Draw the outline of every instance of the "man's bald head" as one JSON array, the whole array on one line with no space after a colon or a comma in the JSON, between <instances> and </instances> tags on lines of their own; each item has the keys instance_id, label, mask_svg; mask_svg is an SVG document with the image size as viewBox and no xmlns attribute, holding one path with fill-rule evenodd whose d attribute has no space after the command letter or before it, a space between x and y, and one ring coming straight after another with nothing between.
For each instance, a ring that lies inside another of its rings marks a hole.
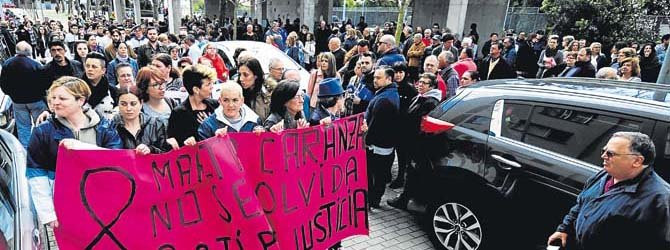
<instances>
[{"instance_id":1,"label":"man's bald head","mask_svg":"<svg viewBox=\"0 0 670 250\"><path fill-rule=\"evenodd\" d=\"M16 48L16 54L25 55L23 56L28 56L32 55L32 46L26 42L24 41L20 41L22 42L17 43Z\"/></svg>"}]
</instances>

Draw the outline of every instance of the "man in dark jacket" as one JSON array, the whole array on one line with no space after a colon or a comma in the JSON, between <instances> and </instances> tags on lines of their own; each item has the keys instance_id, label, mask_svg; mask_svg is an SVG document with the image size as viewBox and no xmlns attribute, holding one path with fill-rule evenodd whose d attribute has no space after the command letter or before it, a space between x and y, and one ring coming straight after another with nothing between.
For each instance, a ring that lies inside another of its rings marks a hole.
<instances>
[{"instance_id":1,"label":"man in dark jacket","mask_svg":"<svg viewBox=\"0 0 670 250\"><path fill-rule=\"evenodd\" d=\"M391 35L383 35L377 44L378 48L377 49L377 53L379 56L376 66L380 67L381 66L389 66L389 67L393 65L397 62L405 62L405 59L398 48L397 49L395 38Z\"/></svg>"},{"instance_id":2,"label":"man in dark jacket","mask_svg":"<svg viewBox=\"0 0 670 250\"><path fill-rule=\"evenodd\" d=\"M43 68L38 62L28 57L33 53L32 47L25 41L20 41L16 47L16 55L4 62L0 76L0 87L4 93L11 97L13 103L13 108L19 140L24 147L27 147L30 137L32 124L43 111L47 110L47 106L44 98L49 85L45 80L42 73Z\"/></svg>"},{"instance_id":3,"label":"man in dark jacket","mask_svg":"<svg viewBox=\"0 0 670 250\"><path fill-rule=\"evenodd\" d=\"M482 48L482 54L484 58L488 56L490 52L491 45L494 44L499 43L498 40L498 34L496 33L491 33L490 38L490 40L486 41Z\"/></svg>"},{"instance_id":4,"label":"man in dark jacket","mask_svg":"<svg viewBox=\"0 0 670 250\"><path fill-rule=\"evenodd\" d=\"M320 21L320 25L315 31L316 53L317 55L323 52L329 51L328 48L328 39L331 35L331 31L327 25L325 21Z\"/></svg>"},{"instance_id":5,"label":"man in dark jacket","mask_svg":"<svg viewBox=\"0 0 670 250\"><path fill-rule=\"evenodd\" d=\"M138 47L137 49L138 63L139 67L143 67L151 63L151 60L154 55L160 53L168 53L167 48L159 43L157 40L158 36L158 31L155 27L150 27L147 32L147 36L149 40L149 42L145 44Z\"/></svg>"},{"instance_id":6,"label":"man in dark jacket","mask_svg":"<svg viewBox=\"0 0 670 250\"><path fill-rule=\"evenodd\" d=\"M601 156L603 160L603 170L588 180L585 187L578 197L575 205L570 210L558 227L556 232L549 237L547 244L566 246L567 241L576 244L576 249L670 249L670 185L655 173L652 164L655 158L655 146L647 135L636 132L616 132L604 147Z\"/></svg>"},{"instance_id":7,"label":"man in dark jacket","mask_svg":"<svg viewBox=\"0 0 670 250\"><path fill-rule=\"evenodd\" d=\"M32 54L33 58L36 58L37 54L37 48L39 32L32 25L32 21L28 20L26 20L23 25L19 25L17 32L16 30L17 40L18 42L23 41L25 41L32 46Z\"/></svg>"},{"instance_id":8,"label":"man in dark jacket","mask_svg":"<svg viewBox=\"0 0 670 250\"><path fill-rule=\"evenodd\" d=\"M394 149L397 145L397 137L395 136L398 132L399 108L399 96L397 86L393 81L394 71L388 67L383 67L375 70L374 77L374 86L377 90L366 111L366 125L363 130L368 132L365 141L368 148L366 152L368 167L368 179L369 205L373 208L380 208L381 199L385 191L386 184L391 178L391 169L394 159Z\"/></svg>"},{"instance_id":9,"label":"man in dark jacket","mask_svg":"<svg viewBox=\"0 0 670 250\"><path fill-rule=\"evenodd\" d=\"M455 38L452 34L448 33L447 33L442 36L442 46L439 46L432 50L432 55L439 56L442 51L450 51L453 55L457 55L459 54L458 50L454 45Z\"/></svg>"},{"instance_id":10,"label":"man in dark jacket","mask_svg":"<svg viewBox=\"0 0 670 250\"><path fill-rule=\"evenodd\" d=\"M8 25L7 21L0 21L0 34L4 39L7 45L7 52L9 56L14 56L16 47L16 41L12 32L8 29Z\"/></svg>"},{"instance_id":11,"label":"man in dark jacket","mask_svg":"<svg viewBox=\"0 0 670 250\"><path fill-rule=\"evenodd\" d=\"M336 62L336 70L340 70L343 67L344 63L344 59L346 52L341 46L341 42L339 38L335 37L334 37L329 40L328 47L331 53L335 56Z\"/></svg>"},{"instance_id":12,"label":"man in dark jacket","mask_svg":"<svg viewBox=\"0 0 670 250\"><path fill-rule=\"evenodd\" d=\"M514 78L517 76L515 71L509 66L505 60L501 58L501 53L500 44L496 42L490 45L490 53L489 57L482 61L482 62L478 67L481 78L481 80L501 79L508 78Z\"/></svg>"},{"instance_id":13,"label":"man in dark jacket","mask_svg":"<svg viewBox=\"0 0 670 250\"><path fill-rule=\"evenodd\" d=\"M68 59L65 55L65 46L63 42L59 41L52 41L49 45L50 53L53 59L53 60L46 64L44 71L45 76L47 83L51 83L55 80L63 76L71 76L79 78L82 78L83 75L82 66L78 61Z\"/></svg>"},{"instance_id":14,"label":"man in dark jacket","mask_svg":"<svg viewBox=\"0 0 670 250\"><path fill-rule=\"evenodd\" d=\"M564 75L567 77L587 77L594 78L596 71L594 67L591 62L591 52L590 48L581 48L577 55L577 61L573 67Z\"/></svg>"}]
</instances>

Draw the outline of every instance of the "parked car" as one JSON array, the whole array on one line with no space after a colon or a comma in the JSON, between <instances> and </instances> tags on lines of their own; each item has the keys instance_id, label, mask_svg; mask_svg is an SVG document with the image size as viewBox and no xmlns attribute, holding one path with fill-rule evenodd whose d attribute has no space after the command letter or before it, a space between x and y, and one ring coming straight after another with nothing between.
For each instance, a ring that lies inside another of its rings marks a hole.
<instances>
[{"instance_id":1,"label":"parked car","mask_svg":"<svg viewBox=\"0 0 670 250\"><path fill-rule=\"evenodd\" d=\"M37 215L35 215L28 187L28 182L26 176L26 151L15 136L4 130L0 130L0 249L14 249L18 250L43 249L47 249L48 242L46 231L38 229Z\"/></svg>"},{"instance_id":2,"label":"parked car","mask_svg":"<svg viewBox=\"0 0 670 250\"><path fill-rule=\"evenodd\" d=\"M16 134L15 122L13 110L13 103L10 97L6 95L0 90L0 128L7 131L12 134Z\"/></svg>"},{"instance_id":3,"label":"parked car","mask_svg":"<svg viewBox=\"0 0 670 250\"><path fill-rule=\"evenodd\" d=\"M513 79L485 81L466 88L456 96L440 104L428 116L455 125L450 130L425 137L423 143L426 157L420 159L434 172L421 191L427 195L410 202L409 210L425 213L425 225L435 246L440 249L527 249L545 249L547 237L554 232L564 216L574 204L587 179L602 169L601 151L614 132L635 131L650 135L656 147L655 171L667 181L670 176L670 86L666 85L577 78L550 78L533 80L521 80ZM436 125L425 118L424 125Z\"/></svg>"}]
</instances>

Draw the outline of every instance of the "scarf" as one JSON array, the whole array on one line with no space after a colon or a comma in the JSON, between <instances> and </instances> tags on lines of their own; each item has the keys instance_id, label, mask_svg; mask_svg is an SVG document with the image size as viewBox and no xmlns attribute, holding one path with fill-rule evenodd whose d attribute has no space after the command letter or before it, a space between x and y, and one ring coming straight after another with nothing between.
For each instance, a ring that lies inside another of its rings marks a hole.
<instances>
[{"instance_id":1,"label":"scarf","mask_svg":"<svg viewBox=\"0 0 670 250\"><path fill-rule=\"evenodd\" d=\"M91 90L91 95L88 101L92 108L96 107L108 94L109 96L109 84L105 78L104 75L101 80L99 82L95 87L90 83L91 79L90 81L87 77L84 77L84 79L88 84Z\"/></svg>"},{"instance_id":2,"label":"scarf","mask_svg":"<svg viewBox=\"0 0 670 250\"><path fill-rule=\"evenodd\" d=\"M124 57L122 56L117 52L116 55L117 60L121 62L129 63L129 57L128 55Z\"/></svg>"}]
</instances>

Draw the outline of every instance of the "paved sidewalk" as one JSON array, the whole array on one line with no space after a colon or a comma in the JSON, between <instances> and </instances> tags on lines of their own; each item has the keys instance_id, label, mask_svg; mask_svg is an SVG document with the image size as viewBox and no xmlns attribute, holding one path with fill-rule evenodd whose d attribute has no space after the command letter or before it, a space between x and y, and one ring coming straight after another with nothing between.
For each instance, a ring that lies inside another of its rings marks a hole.
<instances>
[{"instance_id":1,"label":"paved sidewalk","mask_svg":"<svg viewBox=\"0 0 670 250\"><path fill-rule=\"evenodd\" d=\"M394 190L387 187L385 194L382 200L382 208L375 210L369 214L370 230L370 236L357 236L349 238L342 243L343 249L364 250L415 250L434 249L434 248L428 237L419 224L418 217L408 213L408 212L391 207L386 204L386 200L391 199L395 197L402 192L402 188ZM393 170L394 177L397 173L397 161L393 166Z\"/></svg>"}]
</instances>

